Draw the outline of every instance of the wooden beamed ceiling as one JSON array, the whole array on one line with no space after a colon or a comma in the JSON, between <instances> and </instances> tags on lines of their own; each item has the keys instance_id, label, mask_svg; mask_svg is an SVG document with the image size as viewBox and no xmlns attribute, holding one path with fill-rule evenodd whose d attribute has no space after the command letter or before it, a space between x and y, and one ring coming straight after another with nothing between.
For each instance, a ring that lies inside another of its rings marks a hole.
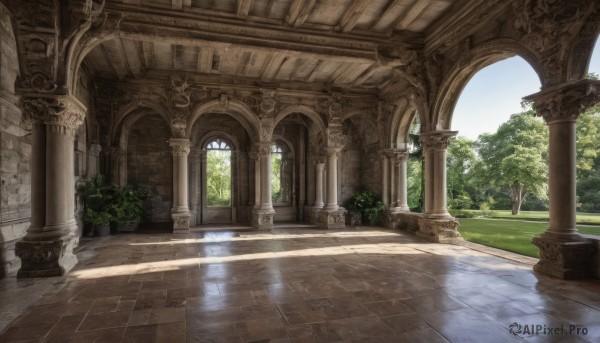
<instances>
[{"instance_id":1,"label":"wooden beamed ceiling","mask_svg":"<svg viewBox=\"0 0 600 343\"><path fill-rule=\"evenodd\" d=\"M441 18L460 10L460 4L468 0L453 1L449 0L107 0L105 10L121 13L123 17L117 37L101 44L86 57L85 66L96 78L121 80L143 78L152 73L182 72L200 77L209 75L211 80L239 78L266 83L299 83L310 89L313 83L356 89L377 90L393 76L391 69L378 64L376 54L378 45L407 36L405 47L423 48L428 33L438 28Z\"/></svg>"}]
</instances>

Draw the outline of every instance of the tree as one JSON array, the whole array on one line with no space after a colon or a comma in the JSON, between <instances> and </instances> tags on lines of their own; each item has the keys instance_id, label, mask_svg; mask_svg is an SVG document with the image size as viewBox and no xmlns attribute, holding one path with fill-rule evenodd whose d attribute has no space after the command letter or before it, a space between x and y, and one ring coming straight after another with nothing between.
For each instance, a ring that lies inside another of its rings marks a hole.
<instances>
[{"instance_id":1,"label":"tree","mask_svg":"<svg viewBox=\"0 0 600 343\"><path fill-rule=\"evenodd\" d=\"M508 190L511 199L513 216L518 214L523 203L528 196L532 195L542 198L547 197L548 164L547 159L548 129L542 120L533 116L534 112L530 110L512 115L510 119L499 127L496 133L480 135L476 144L477 149L482 161L480 175L488 184Z\"/></svg>"},{"instance_id":2,"label":"tree","mask_svg":"<svg viewBox=\"0 0 600 343\"><path fill-rule=\"evenodd\" d=\"M600 104L589 109L579 117L577 124L577 192L579 200L579 209L586 212L600 212Z\"/></svg>"},{"instance_id":3,"label":"tree","mask_svg":"<svg viewBox=\"0 0 600 343\"><path fill-rule=\"evenodd\" d=\"M473 203L470 194L466 191L471 183L469 175L473 166L477 162L477 157L473 148L475 142L465 137L458 137L451 142L448 148L447 165L447 178L449 205L450 208L461 209L469 209Z\"/></svg>"},{"instance_id":4,"label":"tree","mask_svg":"<svg viewBox=\"0 0 600 343\"><path fill-rule=\"evenodd\" d=\"M227 150L208 150L207 157L207 206L229 206L231 202L231 152Z\"/></svg>"}]
</instances>

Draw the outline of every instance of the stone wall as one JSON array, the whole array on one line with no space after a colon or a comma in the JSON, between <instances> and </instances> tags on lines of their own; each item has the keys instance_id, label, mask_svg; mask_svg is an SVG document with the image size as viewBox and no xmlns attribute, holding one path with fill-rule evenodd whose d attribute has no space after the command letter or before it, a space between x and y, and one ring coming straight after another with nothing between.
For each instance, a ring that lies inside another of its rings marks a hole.
<instances>
[{"instance_id":1,"label":"stone wall","mask_svg":"<svg viewBox=\"0 0 600 343\"><path fill-rule=\"evenodd\" d=\"M154 223L171 221L172 193L173 182L172 177L172 154L168 141L171 135L169 127L163 118L157 114L149 114L139 119L131 128L128 135L127 156L127 184L139 184L148 187L149 193L145 206L149 221Z\"/></svg>"},{"instance_id":2,"label":"stone wall","mask_svg":"<svg viewBox=\"0 0 600 343\"><path fill-rule=\"evenodd\" d=\"M19 268L21 262L14 256L14 246L17 240L24 236L29 225L30 215L30 166L31 144L30 137L21 118L21 112L17 105L18 99L14 95L14 83L19 71L16 49L16 44L9 15L4 6L0 4L0 277Z\"/></svg>"}]
</instances>

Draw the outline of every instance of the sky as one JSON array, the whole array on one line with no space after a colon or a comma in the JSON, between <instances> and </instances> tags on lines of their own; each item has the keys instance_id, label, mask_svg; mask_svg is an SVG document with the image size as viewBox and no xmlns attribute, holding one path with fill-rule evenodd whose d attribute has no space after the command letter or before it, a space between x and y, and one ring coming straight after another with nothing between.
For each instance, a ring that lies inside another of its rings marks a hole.
<instances>
[{"instance_id":1,"label":"sky","mask_svg":"<svg viewBox=\"0 0 600 343\"><path fill-rule=\"evenodd\" d=\"M451 129L459 131L458 135L474 140L482 133L487 132L493 133L504 122L509 119L510 115L522 111L520 103L522 97L538 92L540 88L540 82L537 75L527 62L519 57L512 57L489 66L479 71L467 84L460 96L452 117ZM600 74L600 41L596 45L588 71Z\"/></svg>"}]
</instances>

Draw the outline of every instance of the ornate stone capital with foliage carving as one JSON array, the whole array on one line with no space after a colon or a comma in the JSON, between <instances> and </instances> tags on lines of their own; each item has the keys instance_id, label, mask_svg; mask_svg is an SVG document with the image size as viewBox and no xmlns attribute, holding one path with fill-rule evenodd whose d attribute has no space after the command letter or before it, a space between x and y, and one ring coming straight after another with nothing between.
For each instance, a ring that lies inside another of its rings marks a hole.
<instances>
[{"instance_id":1,"label":"ornate stone capital with foliage carving","mask_svg":"<svg viewBox=\"0 0 600 343\"><path fill-rule=\"evenodd\" d=\"M536 111L536 115L540 116L549 124L554 122L563 121L574 121L588 108L596 104L600 101L600 81L596 80L582 80L578 82L560 85L537 93L524 98L524 99L533 101Z\"/></svg>"},{"instance_id":2,"label":"ornate stone capital with foliage carving","mask_svg":"<svg viewBox=\"0 0 600 343\"><path fill-rule=\"evenodd\" d=\"M28 126L38 123L43 123L48 125L61 126L65 128L64 132L70 132L75 130L83 123L86 113L86 108L75 98L68 96L53 96L51 97L22 97L20 101L20 105L26 122Z\"/></svg>"},{"instance_id":3,"label":"ornate stone capital with foliage carving","mask_svg":"<svg viewBox=\"0 0 600 343\"><path fill-rule=\"evenodd\" d=\"M404 161L408 158L408 152L405 150L391 148L389 149L384 149L382 152L390 161L393 164L398 164Z\"/></svg>"},{"instance_id":4,"label":"ornate stone capital with foliage carving","mask_svg":"<svg viewBox=\"0 0 600 343\"><path fill-rule=\"evenodd\" d=\"M266 157L270 157L271 156L272 146L272 142L260 142L255 144L258 158Z\"/></svg>"},{"instance_id":5,"label":"ornate stone capital with foliage carving","mask_svg":"<svg viewBox=\"0 0 600 343\"><path fill-rule=\"evenodd\" d=\"M174 156L178 156L187 155L189 154L190 150L191 143L190 140L182 138L172 138L169 140L169 144L172 148L172 152Z\"/></svg>"},{"instance_id":6,"label":"ornate stone capital with foliage carving","mask_svg":"<svg viewBox=\"0 0 600 343\"><path fill-rule=\"evenodd\" d=\"M420 134L420 140L423 150L431 150L447 149L448 145L454 138L458 132L456 131L431 131Z\"/></svg>"}]
</instances>

